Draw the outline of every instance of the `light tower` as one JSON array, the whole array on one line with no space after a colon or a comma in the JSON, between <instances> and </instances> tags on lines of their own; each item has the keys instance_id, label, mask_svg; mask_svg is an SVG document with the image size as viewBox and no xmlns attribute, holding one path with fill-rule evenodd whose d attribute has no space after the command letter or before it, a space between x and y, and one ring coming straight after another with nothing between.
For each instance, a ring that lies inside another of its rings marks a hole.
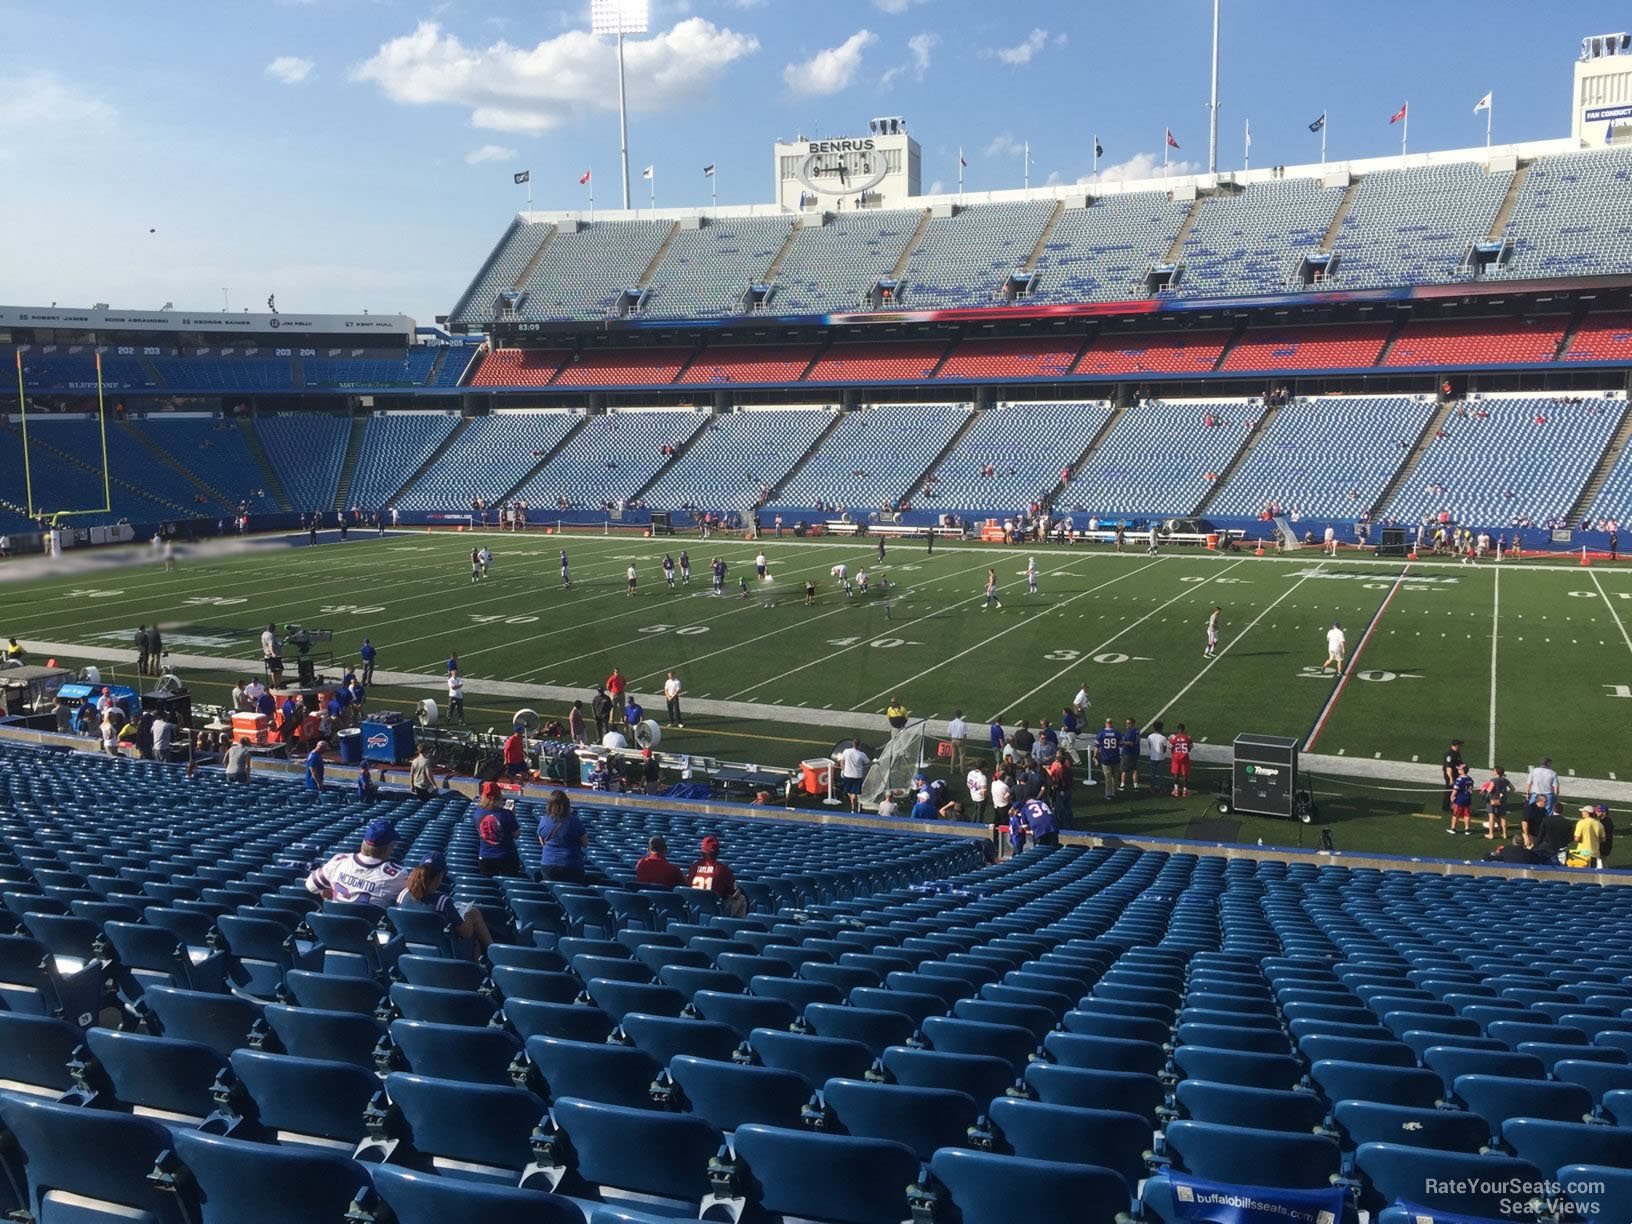
<instances>
[{"instance_id":1,"label":"light tower","mask_svg":"<svg viewBox=\"0 0 1632 1224\"><path fill-rule=\"evenodd\" d=\"M617 38L618 100L620 138L620 159L622 175L622 203L625 211L630 210L630 187L624 59L624 39L626 34L641 34L647 32L649 23L649 0L591 0L592 33L596 35L613 35Z\"/></svg>"}]
</instances>

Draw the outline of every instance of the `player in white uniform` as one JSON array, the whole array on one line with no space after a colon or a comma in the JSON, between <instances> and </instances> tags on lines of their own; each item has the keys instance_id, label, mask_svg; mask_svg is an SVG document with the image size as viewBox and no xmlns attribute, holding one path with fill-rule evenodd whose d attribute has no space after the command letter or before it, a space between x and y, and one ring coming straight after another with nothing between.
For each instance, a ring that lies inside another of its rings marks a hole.
<instances>
[{"instance_id":1,"label":"player in white uniform","mask_svg":"<svg viewBox=\"0 0 1632 1224\"><path fill-rule=\"evenodd\" d=\"M305 882L306 890L325 899L373 904L383 909L395 905L405 882L401 866L389 861L387 857L397 838L394 822L382 818L370 822L365 828L361 845L356 853L338 854L311 872Z\"/></svg>"},{"instance_id":2,"label":"player in white uniform","mask_svg":"<svg viewBox=\"0 0 1632 1224\"><path fill-rule=\"evenodd\" d=\"M1037 570L1034 557L1028 557L1026 575L1029 594L1038 594L1037 579Z\"/></svg>"},{"instance_id":3,"label":"player in white uniform","mask_svg":"<svg viewBox=\"0 0 1632 1224\"><path fill-rule=\"evenodd\" d=\"M1327 666L1333 666L1338 673L1343 670L1346 644L1346 637L1339 623L1334 622L1327 632L1328 654L1326 659L1321 668L1323 672Z\"/></svg>"},{"instance_id":4,"label":"player in white uniform","mask_svg":"<svg viewBox=\"0 0 1632 1224\"><path fill-rule=\"evenodd\" d=\"M1216 652L1220 628L1221 608L1215 605L1210 614L1206 626L1206 644L1203 657L1213 657Z\"/></svg>"}]
</instances>

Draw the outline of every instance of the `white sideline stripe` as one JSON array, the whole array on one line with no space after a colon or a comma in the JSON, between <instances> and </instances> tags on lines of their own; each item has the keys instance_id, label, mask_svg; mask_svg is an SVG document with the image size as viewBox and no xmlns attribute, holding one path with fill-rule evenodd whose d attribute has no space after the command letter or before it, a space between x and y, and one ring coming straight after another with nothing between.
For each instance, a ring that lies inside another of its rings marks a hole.
<instances>
[{"instance_id":1,"label":"white sideline stripe","mask_svg":"<svg viewBox=\"0 0 1632 1224\"><path fill-rule=\"evenodd\" d=\"M1148 726L1160 719L1190 691L1236 645L1240 643L1265 616L1324 567L1325 561L1317 564L1315 570L1301 578L1261 611L1240 634L1234 637L1163 707L1144 721L1141 725ZM1233 748L1226 748L1225 752L1233 752ZM1356 761L1356 765L1371 764Z\"/></svg>"},{"instance_id":2,"label":"white sideline stripe","mask_svg":"<svg viewBox=\"0 0 1632 1224\"><path fill-rule=\"evenodd\" d=\"M1105 650L1122 636L1173 604L1187 597L1244 562L1247 558L1241 558L1220 573L1209 576L1201 582L1189 585L1138 619L1125 625L1102 643L1066 665L1044 681L1011 701L994 715L994 719L999 718L1048 687L1056 683L1069 672L1082 668L1084 658L1089 658ZM1151 564L1156 565L1169 558L1164 557ZM1138 573L1152 567L1146 566L1133 572Z\"/></svg>"},{"instance_id":3,"label":"white sideline stripe","mask_svg":"<svg viewBox=\"0 0 1632 1224\"><path fill-rule=\"evenodd\" d=\"M1327 702L1317 718L1303 746L1302 751L1311 751L1335 708L1349 681L1356 672L1360 657L1378 625L1409 574L1411 566L1408 562L1396 578L1393 585L1378 607L1337 681Z\"/></svg>"},{"instance_id":4,"label":"white sideline stripe","mask_svg":"<svg viewBox=\"0 0 1632 1224\"><path fill-rule=\"evenodd\" d=\"M1495 769L1496 757L1498 671L1499 612L1500 568L1497 568L1494 575L1491 645L1488 739L1489 751L1488 768Z\"/></svg>"}]
</instances>

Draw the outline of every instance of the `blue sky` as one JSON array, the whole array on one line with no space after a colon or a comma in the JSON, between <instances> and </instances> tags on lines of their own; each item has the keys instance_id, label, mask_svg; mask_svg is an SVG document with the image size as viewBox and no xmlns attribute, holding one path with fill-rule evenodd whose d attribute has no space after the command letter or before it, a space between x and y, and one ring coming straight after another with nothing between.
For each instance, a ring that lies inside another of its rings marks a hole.
<instances>
[{"instance_id":1,"label":"blue sky","mask_svg":"<svg viewBox=\"0 0 1632 1224\"><path fill-rule=\"evenodd\" d=\"M591 169L600 208L619 200L612 44L589 37L589 0L173 0L160 4L0 0L7 50L0 70L0 298L10 303L219 308L226 287L234 311L275 294L284 311L406 311L424 322L449 309L526 195L510 176L530 169L537 208L582 207L578 175ZM1159 165L1163 128L1173 128L1183 161L1206 163L1209 0L1028 0L1002 5L980 0L652 0L652 33L628 43L632 167L655 165L659 205L708 203L704 164L716 163L721 204L768 201L775 138L854 133L876 114L905 115L924 150L924 183L954 187L961 145L968 191L1020 186L1023 142L1031 142L1033 185L1087 175L1094 132L1107 150L1101 168ZM1497 142L1567 135L1572 65L1581 36L1620 29L1631 19L1624 3L1585 0L1550 6L1529 0L1224 0L1220 168L1241 164L1243 120L1252 121L1254 165L1316 160L1320 145L1305 125L1328 111L1330 160L1397 152L1388 116L1409 98L1413 151L1482 144L1485 124L1470 108L1493 89Z\"/></svg>"}]
</instances>

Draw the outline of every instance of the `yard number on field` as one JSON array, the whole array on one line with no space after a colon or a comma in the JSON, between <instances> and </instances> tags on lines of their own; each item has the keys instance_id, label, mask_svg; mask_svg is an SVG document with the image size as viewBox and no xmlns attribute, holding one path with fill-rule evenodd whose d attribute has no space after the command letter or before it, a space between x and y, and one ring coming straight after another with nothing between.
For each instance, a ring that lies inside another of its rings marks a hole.
<instances>
[{"instance_id":1,"label":"yard number on field","mask_svg":"<svg viewBox=\"0 0 1632 1224\"><path fill-rule=\"evenodd\" d=\"M502 614L471 614L471 619L475 624L486 625L498 624L517 625L530 624L538 621L539 617L531 615L506 616Z\"/></svg>"},{"instance_id":2,"label":"yard number on field","mask_svg":"<svg viewBox=\"0 0 1632 1224\"><path fill-rule=\"evenodd\" d=\"M1391 682L1398 679L1418 679L1423 677L1418 674L1397 672L1379 669L1370 669L1354 673L1357 679L1369 682ZM1333 675L1323 667L1305 666L1300 671L1301 678L1320 678L1331 679Z\"/></svg>"},{"instance_id":3,"label":"yard number on field","mask_svg":"<svg viewBox=\"0 0 1632 1224\"><path fill-rule=\"evenodd\" d=\"M1113 651L1106 651L1091 656L1091 662L1107 665L1116 665L1132 661L1152 661L1149 657L1133 656ZM1046 661L1065 662L1072 662L1082 658L1082 652L1070 649L1058 649L1043 656Z\"/></svg>"},{"instance_id":4,"label":"yard number on field","mask_svg":"<svg viewBox=\"0 0 1632 1224\"><path fill-rule=\"evenodd\" d=\"M859 646L864 644L872 648L890 649L908 645L916 646L924 643L893 637L887 637L870 640L860 637L853 636L836 639L828 639L828 644L846 648Z\"/></svg>"},{"instance_id":5,"label":"yard number on field","mask_svg":"<svg viewBox=\"0 0 1632 1224\"><path fill-rule=\"evenodd\" d=\"M319 613L360 615L381 613L385 611L384 606L366 606L341 604L320 606Z\"/></svg>"},{"instance_id":6,"label":"yard number on field","mask_svg":"<svg viewBox=\"0 0 1632 1224\"><path fill-rule=\"evenodd\" d=\"M677 627L667 624L657 624L639 628L637 632L648 635L665 634L673 631L676 635L693 636L704 634L710 631L708 626L698 625Z\"/></svg>"}]
</instances>

